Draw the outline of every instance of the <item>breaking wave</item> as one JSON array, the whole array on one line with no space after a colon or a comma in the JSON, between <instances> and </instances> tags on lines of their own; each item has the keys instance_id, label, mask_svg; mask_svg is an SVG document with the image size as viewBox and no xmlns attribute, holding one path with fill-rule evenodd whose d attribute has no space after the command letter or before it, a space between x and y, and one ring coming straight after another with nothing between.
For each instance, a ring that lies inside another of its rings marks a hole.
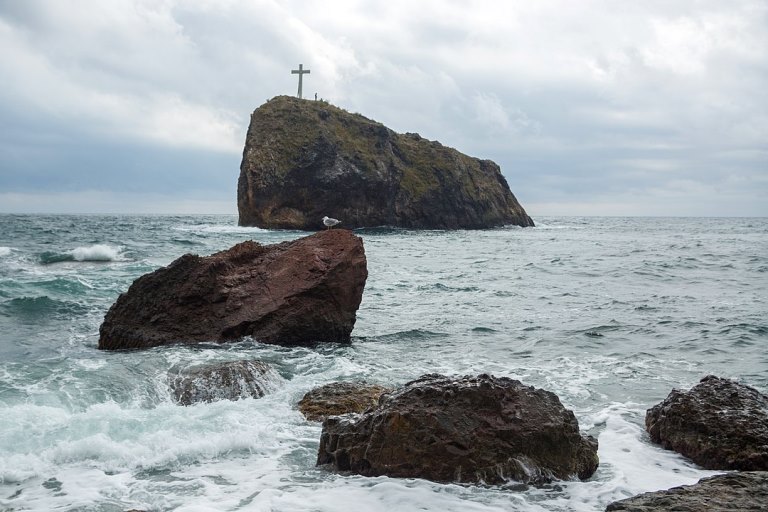
<instances>
[{"instance_id":1,"label":"breaking wave","mask_svg":"<svg viewBox=\"0 0 768 512\"><path fill-rule=\"evenodd\" d=\"M44 252L39 255L39 259L42 264L50 264L64 262L99 262L124 261L125 259L121 251L121 248L105 244L94 244L96 245L78 247L72 250L63 252L51 251Z\"/></svg>"}]
</instances>

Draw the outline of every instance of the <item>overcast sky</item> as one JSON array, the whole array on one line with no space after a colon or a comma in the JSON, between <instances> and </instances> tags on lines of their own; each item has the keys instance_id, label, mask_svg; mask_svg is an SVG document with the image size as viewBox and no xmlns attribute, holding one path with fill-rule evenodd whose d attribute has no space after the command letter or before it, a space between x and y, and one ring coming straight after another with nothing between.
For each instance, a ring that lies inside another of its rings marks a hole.
<instances>
[{"instance_id":1,"label":"overcast sky","mask_svg":"<svg viewBox=\"0 0 768 512\"><path fill-rule=\"evenodd\" d=\"M249 113L274 95L296 94L297 78L289 72L301 63L312 72L304 78L305 97L317 95L343 108L381 122L398 132L413 132L499 164L511 188L530 215L621 215L768 216L768 0L445 1L403 0L316 1L218 0L0 0L0 212L236 213L236 186Z\"/></svg>"}]
</instances>

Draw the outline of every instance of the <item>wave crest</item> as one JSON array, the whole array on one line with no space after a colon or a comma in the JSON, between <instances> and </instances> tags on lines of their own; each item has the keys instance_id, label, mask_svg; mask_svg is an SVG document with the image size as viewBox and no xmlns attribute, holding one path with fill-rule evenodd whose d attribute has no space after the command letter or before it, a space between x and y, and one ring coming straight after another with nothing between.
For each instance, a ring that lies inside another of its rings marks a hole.
<instances>
[{"instance_id":1,"label":"wave crest","mask_svg":"<svg viewBox=\"0 0 768 512\"><path fill-rule=\"evenodd\" d=\"M44 264L50 264L70 261L83 262L98 262L121 261L125 259L121 252L121 248L105 244L95 244L90 246L84 246L78 247L70 251L62 252L48 251L44 252L39 255L40 262Z\"/></svg>"}]
</instances>

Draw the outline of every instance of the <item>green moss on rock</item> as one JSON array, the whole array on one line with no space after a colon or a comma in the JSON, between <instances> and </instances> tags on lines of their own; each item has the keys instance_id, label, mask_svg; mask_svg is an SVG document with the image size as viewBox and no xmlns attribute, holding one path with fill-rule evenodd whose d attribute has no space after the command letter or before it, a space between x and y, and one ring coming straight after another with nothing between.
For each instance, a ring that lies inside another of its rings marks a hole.
<instances>
[{"instance_id":1,"label":"green moss on rock","mask_svg":"<svg viewBox=\"0 0 768 512\"><path fill-rule=\"evenodd\" d=\"M268 228L319 229L322 216L327 215L341 219L344 227L392 226L435 229L484 228L508 225L532 226L533 222L511 192L498 166L493 162L470 157L437 142L424 139L417 134L398 134L379 123L324 102L278 96L253 111L246 140L238 186L239 224Z\"/></svg>"}]
</instances>

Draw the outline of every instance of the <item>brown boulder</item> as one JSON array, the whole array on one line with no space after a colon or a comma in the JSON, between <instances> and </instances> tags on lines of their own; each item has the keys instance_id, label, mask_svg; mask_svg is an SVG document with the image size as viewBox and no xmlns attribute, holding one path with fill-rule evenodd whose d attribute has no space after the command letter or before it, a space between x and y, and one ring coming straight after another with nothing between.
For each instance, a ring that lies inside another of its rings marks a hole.
<instances>
[{"instance_id":1,"label":"brown boulder","mask_svg":"<svg viewBox=\"0 0 768 512\"><path fill-rule=\"evenodd\" d=\"M768 470L768 397L747 385L709 375L688 392L673 390L665 400L647 411L645 423L652 441L692 459L696 463L707 469L740 470Z\"/></svg>"},{"instance_id":2,"label":"brown boulder","mask_svg":"<svg viewBox=\"0 0 768 512\"><path fill-rule=\"evenodd\" d=\"M329 464L336 470L349 471L363 475L423 478L439 482L481 482L496 484L512 480L535 484L577 476L584 480L593 474L598 465L597 440L580 434L575 414L563 407L556 394L524 385L518 381L486 375L452 378L434 374L423 376L390 393L381 396L379 406L363 414L331 417L324 422L318 455L318 465Z\"/></svg>"},{"instance_id":3,"label":"brown boulder","mask_svg":"<svg viewBox=\"0 0 768 512\"><path fill-rule=\"evenodd\" d=\"M361 413L378 404L379 398L382 394L392 390L382 386L362 383L342 382L335 382L314 389L306 393L297 406L308 421L323 421L329 416L351 413Z\"/></svg>"},{"instance_id":4,"label":"brown boulder","mask_svg":"<svg viewBox=\"0 0 768 512\"><path fill-rule=\"evenodd\" d=\"M144 348L174 343L224 342L250 336L261 342L290 345L349 341L367 277L366 259L362 239L347 230L336 229L323 231L294 241L267 246L248 241L207 257L186 254L165 267L138 278L108 311L100 328L99 349L121 349Z\"/></svg>"},{"instance_id":5,"label":"brown boulder","mask_svg":"<svg viewBox=\"0 0 768 512\"><path fill-rule=\"evenodd\" d=\"M189 405L200 402L211 402L221 400L235 400L248 397L259 398L275 388L276 384L280 381L280 377L275 370L265 363L254 360L243 360L206 365L185 369L171 376L170 385L175 401L182 405Z\"/></svg>"},{"instance_id":6,"label":"brown boulder","mask_svg":"<svg viewBox=\"0 0 768 512\"><path fill-rule=\"evenodd\" d=\"M677 487L667 490L645 493L628 499L615 502L608 505L606 512L664 512L668 511L687 512L730 512L763 511L768 510L768 472L740 472L720 475L700 480L697 484Z\"/></svg>"}]
</instances>

